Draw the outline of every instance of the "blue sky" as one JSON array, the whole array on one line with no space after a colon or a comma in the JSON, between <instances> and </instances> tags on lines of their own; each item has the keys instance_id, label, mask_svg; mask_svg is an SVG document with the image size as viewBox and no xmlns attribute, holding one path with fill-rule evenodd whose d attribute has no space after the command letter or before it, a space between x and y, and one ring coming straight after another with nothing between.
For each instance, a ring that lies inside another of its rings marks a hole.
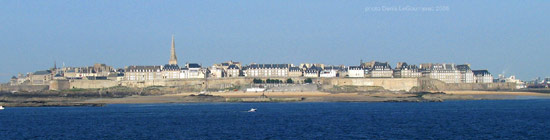
<instances>
[{"instance_id":1,"label":"blue sky","mask_svg":"<svg viewBox=\"0 0 550 140\"><path fill-rule=\"evenodd\" d=\"M60 66L63 62L68 66L84 66L103 63L117 67L132 65L160 65L168 63L170 47L171 35L175 35L177 53L180 65L186 62L196 62L205 65L231 60L247 63L316 63L358 65L360 60L390 62L393 66L400 61L416 64L430 62L441 63L472 64L472 69L487 69L495 75L502 73L509 75L515 75L525 80L530 80L538 76L543 77L550 76L549 52L550 48L550 1L471 1L467 3L455 1L257 1L104 1L43 1L17 0L9 1L1 0L0 8L0 81L8 81L12 75L51 68L55 60ZM448 7L448 10L426 12L428 11L386 10L378 11L366 10L373 7L398 7L396 6L417 8L426 7Z\"/></svg>"}]
</instances>

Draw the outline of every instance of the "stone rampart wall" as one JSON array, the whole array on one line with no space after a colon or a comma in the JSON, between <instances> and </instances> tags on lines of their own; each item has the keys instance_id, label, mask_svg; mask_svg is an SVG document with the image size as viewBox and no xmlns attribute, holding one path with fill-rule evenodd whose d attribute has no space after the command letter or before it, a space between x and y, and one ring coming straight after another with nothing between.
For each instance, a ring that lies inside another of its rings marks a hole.
<instances>
[{"instance_id":1,"label":"stone rampart wall","mask_svg":"<svg viewBox=\"0 0 550 140\"><path fill-rule=\"evenodd\" d=\"M341 86L372 87L380 87L390 91L440 91L463 90L515 90L515 84L511 83L489 83L485 84L469 83L445 83L438 80L426 78L339 78L312 78L313 84L318 84L324 87ZM151 81L127 81L105 80L69 80L69 88L81 88L85 89L94 88L106 88L118 86L124 86L141 88L155 86L175 87L183 91L200 91L206 88L214 90L231 88L239 86L243 87L251 84L254 78L237 77L235 78L220 78L198 79L157 80ZM52 81L50 86L44 85L39 86L33 85L5 86L0 87L1 90L6 91L32 91L47 90L50 88L53 90L62 90L67 88L66 81L61 81ZM292 78L297 84L303 82L306 78L302 77ZM287 78L280 77L282 78L269 78L272 79L279 79L285 82ZM268 78L259 78L264 80Z\"/></svg>"},{"instance_id":2,"label":"stone rampart wall","mask_svg":"<svg viewBox=\"0 0 550 140\"><path fill-rule=\"evenodd\" d=\"M420 86L416 89L414 90L419 91L458 91L465 90L463 91L480 90L515 90L517 84L513 83L445 83L439 80L426 78L420 78L418 81Z\"/></svg>"},{"instance_id":3,"label":"stone rampart wall","mask_svg":"<svg viewBox=\"0 0 550 140\"><path fill-rule=\"evenodd\" d=\"M28 92L41 91L48 90L49 88L49 86L47 85L22 85L12 86L9 85L5 86L0 86L0 91L4 92L23 91L30 91Z\"/></svg>"},{"instance_id":4,"label":"stone rampart wall","mask_svg":"<svg viewBox=\"0 0 550 140\"><path fill-rule=\"evenodd\" d=\"M70 80L69 82L70 88L80 88L84 89L97 88L105 88L114 87L119 85L119 82L118 82L114 80Z\"/></svg>"},{"instance_id":5,"label":"stone rampart wall","mask_svg":"<svg viewBox=\"0 0 550 140\"><path fill-rule=\"evenodd\" d=\"M416 78L318 78L320 79L316 79L313 81L317 80L324 85L346 86L375 86L382 87L387 90L394 91L409 91L413 88L418 86L418 79Z\"/></svg>"}]
</instances>

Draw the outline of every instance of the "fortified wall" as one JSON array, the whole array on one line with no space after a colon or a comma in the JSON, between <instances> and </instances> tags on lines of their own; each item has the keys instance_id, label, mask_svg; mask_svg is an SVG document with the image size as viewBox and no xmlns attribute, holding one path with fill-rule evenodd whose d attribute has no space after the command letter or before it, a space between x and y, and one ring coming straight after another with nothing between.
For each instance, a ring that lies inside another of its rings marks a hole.
<instances>
[{"instance_id":1,"label":"fortified wall","mask_svg":"<svg viewBox=\"0 0 550 140\"><path fill-rule=\"evenodd\" d=\"M514 83L445 83L439 80L427 78L419 78L418 83L419 87L413 90L416 91L469 91L476 90L489 91L493 91L506 90L507 91L516 89L516 84Z\"/></svg>"},{"instance_id":2,"label":"fortified wall","mask_svg":"<svg viewBox=\"0 0 550 140\"><path fill-rule=\"evenodd\" d=\"M97 88L105 88L119 86L120 84L120 83L114 80L70 80L69 83L69 88L80 88L84 89Z\"/></svg>"},{"instance_id":3,"label":"fortified wall","mask_svg":"<svg viewBox=\"0 0 550 140\"><path fill-rule=\"evenodd\" d=\"M49 85L29 85L7 86L1 86L0 91L30 91L53 90L61 90L75 88L87 89L106 88L120 86L124 86L138 88L152 87L156 86L169 87L176 89L176 91L201 91L207 88L210 90L221 90L248 86L253 83L254 78L242 77L234 78L221 78L199 79L156 80L146 81L127 81L105 80L52 80ZM411 92L432 91L449 91L472 90L514 90L516 86L514 83L445 83L439 80L427 78L312 78L313 85L319 85L323 89L335 87L351 87L367 91L374 90L399 91ZM302 83L306 78L302 77L290 78L296 83ZM268 78L270 79L278 79L285 82L287 78ZM267 78L261 78L259 79L266 80Z\"/></svg>"},{"instance_id":4,"label":"fortified wall","mask_svg":"<svg viewBox=\"0 0 550 140\"><path fill-rule=\"evenodd\" d=\"M48 90L49 88L49 86L47 85L19 85L13 86L8 85L4 86L0 86L0 91L4 92L21 91L26 91L30 92L39 91Z\"/></svg>"},{"instance_id":5,"label":"fortified wall","mask_svg":"<svg viewBox=\"0 0 550 140\"><path fill-rule=\"evenodd\" d=\"M49 90L57 90L70 89L70 84L69 80L52 80L51 82L50 80Z\"/></svg>"},{"instance_id":6,"label":"fortified wall","mask_svg":"<svg viewBox=\"0 0 550 140\"><path fill-rule=\"evenodd\" d=\"M323 78L325 79L321 78L319 80L323 85L340 86L350 86L365 87L363 86L372 87L382 87L387 90L392 91L409 91L415 87L417 87L419 83L418 82L418 78Z\"/></svg>"},{"instance_id":7,"label":"fortified wall","mask_svg":"<svg viewBox=\"0 0 550 140\"><path fill-rule=\"evenodd\" d=\"M240 78L222 78L200 79L188 79L166 80L160 80L138 81L122 81L121 84L122 86L137 87L162 86L176 87L185 86L196 85L200 86L204 88L208 87L209 88L226 88L239 85L243 85L252 83L253 79L254 78L242 78L238 77Z\"/></svg>"}]
</instances>

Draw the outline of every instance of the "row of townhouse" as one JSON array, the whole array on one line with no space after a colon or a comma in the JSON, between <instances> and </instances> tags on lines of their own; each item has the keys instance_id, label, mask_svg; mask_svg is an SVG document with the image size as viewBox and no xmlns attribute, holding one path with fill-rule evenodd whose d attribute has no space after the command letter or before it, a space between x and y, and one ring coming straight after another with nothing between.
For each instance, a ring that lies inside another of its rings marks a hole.
<instances>
[{"instance_id":1,"label":"row of townhouse","mask_svg":"<svg viewBox=\"0 0 550 140\"><path fill-rule=\"evenodd\" d=\"M255 64L255 63L243 66L238 62L229 61L219 64L215 64L208 68L209 77L217 78L228 77L339 77L340 75L344 76L347 71L346 67L342 66L325 66L322 64L300 64L300 66L296 66L292 64Z\"/></svg>"},{"instance_id":2,"label":"row of townhouse","mask_svg":"<svg viewBox=\"0 0 550 140\"><path fill-rule=\"evenodd\" d=\"M184 68L177 65L169 64L162 66L129 66L125 68L124 76L123 80L132 81L141 81L154 80L177 79L188 79L205 78L207 70L202 68L200 64L194 63L187 63Z\"/></svg>"},{"instance_id":3,"label":"row of townhouse","mask_svg":"<svg viewBox=\"0 0 550 140\"><path fill-rule=\"evenodd\" d=\"M251 64L243 68L243 73L245 77L288 77L288 75L290 67L294 67L293 66L292 64Z\"/></svg>"},{"instance_id":4,"label":"row of townhouse","mask_svg":"<svg viewBox=\"0 0 550 140\"><path fill-rule=\"evenodd\" d=\"M378 62L374 61L370 62L362 63L358 66L326 66L323 64L300 64L300 66L295 66L292 64L252 64L244 66L230 63L235 63L231 61L227 63L227 67L219 68L219 63L208 69L217 74L210 74L213 75L220 75L217 77L301 77L341 77L362 78L366 77L377 78L406 78L427 77L440 80L447 83L491 83L493 79L492 75L486 70L471 70L470 65L466 64L462 65L429 63L417 65L410 65L404 62L399 62L394 70L388 62Z\"/></svg>"},{"instance_id":5,"label":"row of townhouse","mask_svg":"<svg viewBox=\"0 0 550 140\"><path fill-rule=\"evenodd\" d=\"M19 73L17 77L13 76L10 81L10 85L48 85L51 80L62 79L86 79L90 80L103 79L109 79L107 78L116 79L118 75L117 70L113 69L113 67L102 64L94 64L93 66L79 67L68 67L62 66L64 67L58 68L54 63L54 67L47 70L42 70L25 74L27 75L20 74Z\"/></svg>"},{"instance_id":6,"label":"row of townhouse","mask_svg":"<svg viewBox=\"0 0 550 140\"><path fill-rule=\"evenodd\" d=\"M88 67L64 67L60 69L54 67L53 69L30 73L25 76L12 77L11 84L23 84L44 85L49 84L49 80L62 78L67 79L85 79L92 80L111 79L133 81L159 80L170 79L188 79L199 78L246 77L272 78L282 77L309 77L313 78L320 77L326 78L335 77L366 78L364 77L379 78L404 78L427 77L440 80L447 83L493 83L493 76L486 70L472 70L468 64L461 65L429 63L417 65L412 65L402 62L397 63L397 67L393 70L388 62L373 62L362 63L358 66L326 66L323 64L301 64L297 67L292 64L251 64L244 66L237 62L230 61L219 64L215 64L211 67L205 68L196 63L187 63L184 67L180 67L176 64L169 64L158 66L129 66L122 69L114 69L110 66L103 64L98 64Z\"/></svg>"},{"instance_id":7,"label":"row of townhouse","mask_svg":"<svg viewBox=\"0 0 550 140\"><path fill-rule=\"evenodd\" d=\"M447 83L493 83L493 76L486 70L472 70L469 64L460 65L450 64L438 64L429 63L425 64L421 64L419 68L422 72L422 76L440 80Z\"/></svg>"}]
</instances>

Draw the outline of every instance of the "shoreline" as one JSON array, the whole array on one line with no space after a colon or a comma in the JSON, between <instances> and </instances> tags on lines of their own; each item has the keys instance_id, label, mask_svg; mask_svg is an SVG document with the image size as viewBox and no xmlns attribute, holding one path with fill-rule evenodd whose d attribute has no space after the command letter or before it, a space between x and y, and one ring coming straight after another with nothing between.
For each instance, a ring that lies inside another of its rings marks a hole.
<instances>
[{"instance_id":1,"label":"shoreline","mask_svg":"<svg viewBox=\"0 0 550 140\"><path fill-rule=\"evenodd\" d=\"M233 92L227 93L212 93L208 96L189 96L192 95L196 95L196 93L187 93L171 94L155 96L131 96L122 98L94 99L87 100L79 103L91 103L114 104L128 104L151 103L189 103L212 102L438 102L452 100L503 100L507 99L511 100L528 99L550 99L550 94L537 93L533 92L512 92L490 91L446 91L445 94L428 93L423 95L408 93L339 93L315 92L273 92L237 93ZM227 99L233 99L237 98L244 99L260 99L262 95L268 96L263 98L282 99L290 99L303 98L303 100L279 101L262 100L254 101L227 101Z\"/></svg>"},{"instance_id":2,"label":"shoreline","mask_svg":"<svg viewBox=\"0 0 550 140\"><path fill-rule=\"evenodd\" d=\"M8 98L6 97L0 98L0 105L7 107L17 107L76 106L103 106L107 104L143 104L166 103L187 103L232 102L324 102L439 102L461 100L511 100L534 99L550 99L550 94L542 93L518 91L519 92L503 91L448 91L432 93L428 92L414 93L404 93L382 92L367 93L363 92L351 93L333 93L313 91L314 92L247 92L214 92L207 95L197 95L197 93L184 93L157 95L134 95L122 97L105 97L101 98L97 97L87 98L73 98L69 97L61 98Z\"/></svg>"}]
</instances>

